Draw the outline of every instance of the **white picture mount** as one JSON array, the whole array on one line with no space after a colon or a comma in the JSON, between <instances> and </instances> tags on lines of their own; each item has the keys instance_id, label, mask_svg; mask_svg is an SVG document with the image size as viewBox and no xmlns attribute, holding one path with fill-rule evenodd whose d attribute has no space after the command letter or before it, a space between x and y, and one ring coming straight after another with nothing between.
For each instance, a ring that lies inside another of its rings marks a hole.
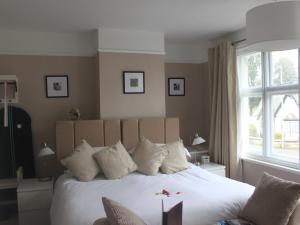
<instances>
[{"instance_id":1,"label":"white picture mount","mask_svg":"<svg viewBox=\"0 0 300 225\"><path fill-rule=\"evenodd\" d=\"M0 90L1 90L0 94L1 98L0 99L0 103L4 103L4 95L2 91L4 91L4 87L6 86L8 90L9 87L13 87L14 89L13 97L7 97L6 101L9 103L18 103L18 89L19 91L18 83L18 79L16 75L0 75Z\"/></svg>"},{"instance_id":2,"label":"white picture mount","mask_svg":"<svg viewBox=\"0 0 300 225\"><path fill-rule=\"evenodd\" d=\"M0 75L0 103L4 104L4 127L8 127L8 104L13 103L18 103L18 81L17 76L13 75Z\"/></svg>"}]
</instances>

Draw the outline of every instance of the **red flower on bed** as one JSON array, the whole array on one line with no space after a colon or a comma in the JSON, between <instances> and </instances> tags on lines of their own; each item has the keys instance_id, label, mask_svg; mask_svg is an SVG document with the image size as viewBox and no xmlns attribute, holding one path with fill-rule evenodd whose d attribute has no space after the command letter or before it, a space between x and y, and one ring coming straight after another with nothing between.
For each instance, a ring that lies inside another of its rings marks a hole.
<instances>
[{"instance_id":1,"label":"red flower on bed","mask_svg":"<svg viewBox=\"0 0 300 225\"><path fill-rule=\"evenodd\" d=\"M170 194L170 193L167 189L163 189L162 192L162 194L169 196Z\"/></svg>"}]
</instances>

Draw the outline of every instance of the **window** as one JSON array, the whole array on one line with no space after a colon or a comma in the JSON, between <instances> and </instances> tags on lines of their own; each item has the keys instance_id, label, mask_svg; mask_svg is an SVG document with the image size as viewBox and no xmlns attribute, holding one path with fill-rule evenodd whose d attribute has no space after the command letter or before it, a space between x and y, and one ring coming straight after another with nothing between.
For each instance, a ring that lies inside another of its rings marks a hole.
<instances>
[{"instance_id":1,"label":"window","mask_svg":"<svg viewBox=\"0 0 300 225\"><path fill-rule=\"evenodd\" d=\"M298 58L299 52L298 48L293 50L264 52L257 52L244 54L240 54L237 58L238 67L239 89L239 130L242 152L248 156L258 158L262 160L295 167L300 167L299 154L299 86L298 82L299 78L299 72L298 68L299 62Z\"/></svg>"}]
</instances>

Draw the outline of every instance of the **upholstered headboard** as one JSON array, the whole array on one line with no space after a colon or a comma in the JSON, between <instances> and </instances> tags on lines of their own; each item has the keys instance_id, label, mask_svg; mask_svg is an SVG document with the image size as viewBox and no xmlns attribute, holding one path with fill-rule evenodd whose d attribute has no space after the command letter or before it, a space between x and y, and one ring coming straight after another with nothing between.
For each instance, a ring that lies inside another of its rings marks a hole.
<instances>
[{"instance_id":1,"label":"upholstered headboard","mask_svg":"<svg viewBox=\"0 0 300 225\"><path fill-rule=\"evenodd\" d=\"M107 146L114 144L118 141L121 140L124 146L128 149L130 149L135 146L142 137L146 137L151 141L155 143L168 143L176 140L180 137L179 130L179 118L145 118L143 119L127 119L121 120L117 119L107 120L91 120L69 121L60 121L56 122L56 154L58 161L73 152L75 146L78 145L83 138L94 147Z\"/></svg>"}]
</instances>

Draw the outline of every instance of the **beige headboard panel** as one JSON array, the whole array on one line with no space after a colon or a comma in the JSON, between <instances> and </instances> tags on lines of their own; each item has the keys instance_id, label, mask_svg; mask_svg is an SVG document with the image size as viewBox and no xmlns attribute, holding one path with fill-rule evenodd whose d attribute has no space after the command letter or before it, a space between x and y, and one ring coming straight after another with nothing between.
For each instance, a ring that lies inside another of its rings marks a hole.
<instances>
[{"instance_id":1,"label":"beige headboard panel","mask_svg":"<svg viewBox=\"0 0 300 225\"><path fill-rule=\"evenodd\" d=\"M130 149L134 147L139 140L139 127L138 129L139 120L137 119L129 119L125 120L122 120L122 142L125 147L125 148Z\"/></svg>"},{"instance_id":2,"label":"beige headboard panel","mask_svg":"<svg viewBox=\"0 0 300 225\"><path fill-rule=\"evenodd\" d=\"M178 118L166 118L165 121L165 142L168 143L172 142L173 141L178 140L178 137L180 137L180 133L179 120Z\"/></svg>"},{"instance_id":3,"label":"beige headboard panel","mask_svg":"<svg viewBox=\"0 0 300 225\"><path fill-rule=\"evenodd\" d=\"M74 123L75 127L74 134L75 132L75 146L79 145L80 144L82 139L85 139L90 145L95 146L104 146L104 139L103 124L103 120L80 120L82 121L77 121Z\"/></svg>"},{"instance_id":4,"label":"beige headboard panel","mask_svg":"<svg viewBox=\"0 0 300 225\"><path fill-rule=\"evenodd\" d=\"M83 138L94 147L107 146L114 144L120 139L124 145L128 150L135 146L142 137L146 137L153 142L158 143L165 143L175 141L180 137L179 132L179 122L178 118L148 118L146 119L131 119L119 120L115 119L111 120L91 120L69 121L60 121L56 122L56 151L57 159L60 160L73 152L75 146L78 145Z\"/></svg>"},{"instance_id":5,"label":"beige headboard panel","mask_svg":"<svg viewBox=\"0 0 300 225\"><path fill-rule=\"evenodd\" d=\"M121 131L120 120L105 120L104 123L104 140L105 146L109 146L114 144L121 140Z\"/></svg>"},{"instance_id":6,"label":"beige headboard panel","mask_svg":"<svg viewBox=\"0 0 300 225\"><path fill-rule=\"evenodd\" d=\"M139 122L139 137L140 139L144 137L145 137L154 143L165 143L165 119L163 118L150 118L148 119L140 119Z\"/></svg>"}]
</instances>

